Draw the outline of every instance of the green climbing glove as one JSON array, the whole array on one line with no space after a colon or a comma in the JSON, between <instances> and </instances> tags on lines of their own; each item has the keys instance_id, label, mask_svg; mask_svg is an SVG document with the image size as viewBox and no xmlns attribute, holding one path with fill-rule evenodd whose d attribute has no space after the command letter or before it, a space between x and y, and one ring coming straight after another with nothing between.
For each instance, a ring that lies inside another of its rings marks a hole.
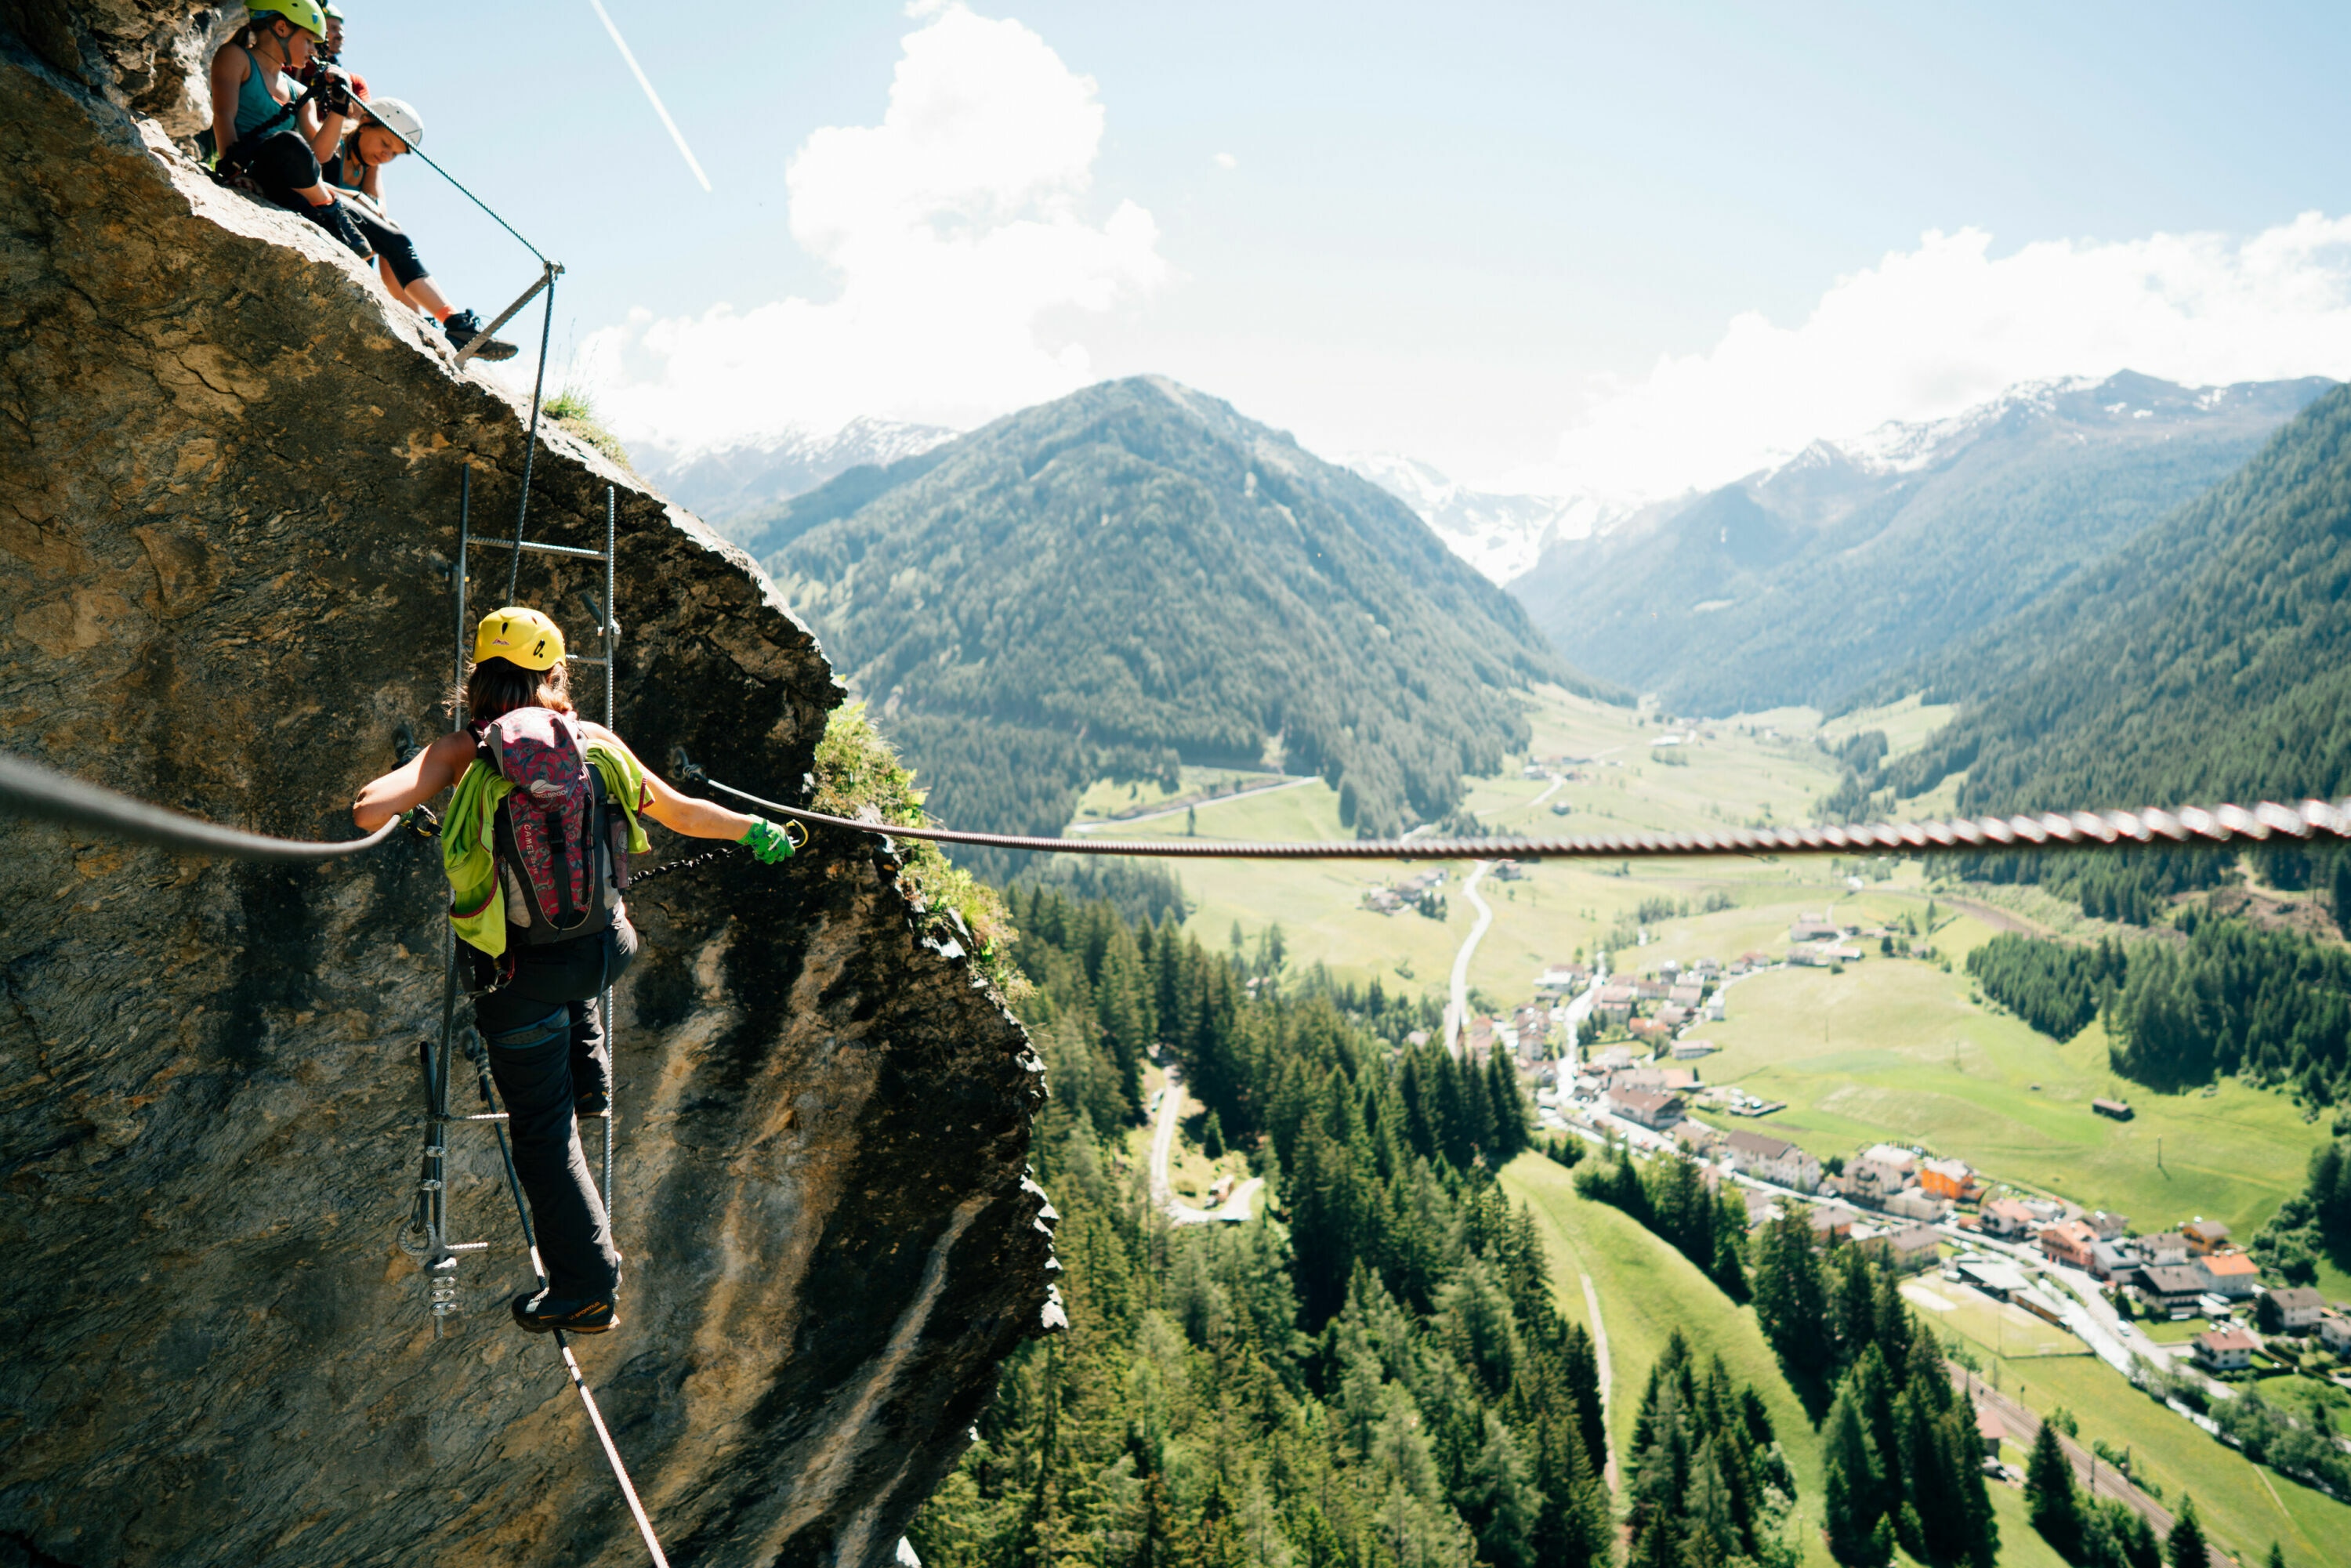
<instances>
[{"instance_id":1,"label":"green climbing glove","mask_svg":"<svg viewBox=\"0 0 2351 1568\"><path fill-rule=\"evenodd\" d=\"M793 841L786 831L776 824L763 820L756 820L740 842L749 847L758 862L764 864L771 864L790 857L794 852Z\"/></svg>"}]
</instances>

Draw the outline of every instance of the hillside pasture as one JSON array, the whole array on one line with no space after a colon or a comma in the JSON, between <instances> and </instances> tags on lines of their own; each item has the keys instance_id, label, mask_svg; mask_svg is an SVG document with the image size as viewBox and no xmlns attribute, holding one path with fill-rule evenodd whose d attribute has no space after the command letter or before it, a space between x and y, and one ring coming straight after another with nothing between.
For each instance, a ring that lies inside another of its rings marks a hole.
<instances>
[{"instance_id":1,"label":"hillside pasture","mask_svg":"<svg viewBox=\"0 0 2351 1568\"><path fill-rule=\"evenodd\" d=\"M2340 1568L2351 1536L2351 1508L2256 1464L2137 1390L2101 1360L2087 1357L2042 1360L1985 1360L1987 1375L1996 1364L2001 1389L2042 1416L2060 1405L2074 1415L2084 1446L2097 1438L2117 1451L2128 1449L2134 1476L2154 1479L2166 1507L2176 1510L2183 1495L2192 1497L2209 1534L2249 1568L2262 1563L2273 1540L2280 1543L2291 1568ZM2003 1526L2001 1562L2007 1563L2008 1533Z\"/></svg>"},{"instance_id":2,"label":"hillside pasture","mask_svg":"<svg viewBox=\"0 0 2351 1568\"><path fill-rule=\"evenodd\" d=\"M1582 1280L1589 1275L1599 1300L1611 1357L1608 1426L1620 1465L1626 1463L1637 1405L1647 1370L1678 1328L1701 1361L1721 1355L1735 1382L1751 1383L1763 1398L1798 1486L1797 1509L1788 1535L1813 1568L1833 1568L1818 1532L1823 1470L1819 1441L1756 1323L1753 1310L1735 1305L1683 1255L1617 1209L1576 1197L1571 1171L1536 1155L1524 1155L1505 1167L1500 1176L1505 1194L1534 1213L1548 1257L1557 1306L1566 1319L1592 1327Z\"/></svg>"},{"instance_id":3,"label":"hillside pasture","mask_svg":"<svg viewBox=\"0 0 2351 1568\"><path fill-rule=\"evenodd\" d=\"M2063 1047L1974 995L1960 965L1965 951L1991 936L1990 926L1963 916L1938 929L1935 941L1955 961L1953 973L1920 961L1872 957L1845 970L1792 969L1759 976L1734 988L1729 1019L1705 1031L1721 1051L1706 1061L1706 1077L1789 1105L1765 1129L1825 1156L1886 1139L1966 1160L1993 1178L2126 1214L2139 1229L2164 1228L2198 1215L2220 1218L2249 1236L2300 1184L2315 1134L2285 1097L2228 1081L2212 1094L2159 1095L2113 1074L2099 1023ZM2098 1096L2126 1098L2136 1114L2116 1123L2089 1109ZM1890 895L1862 894L1844 908L1895 907Z\"/></svg>"}]
</instances>

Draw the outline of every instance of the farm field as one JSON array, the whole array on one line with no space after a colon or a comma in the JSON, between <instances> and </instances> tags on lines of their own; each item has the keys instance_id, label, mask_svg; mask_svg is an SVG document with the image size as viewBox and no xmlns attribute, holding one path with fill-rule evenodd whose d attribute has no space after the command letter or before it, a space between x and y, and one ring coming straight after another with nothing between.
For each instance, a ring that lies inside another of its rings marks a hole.
<instances>
[{"instance_id":1,"label":"farm field","mask_svg":"<svg viewBox=\"0 0 2351 1568\"><path fill-rule=\"evenodd\" d=\"M1672 1330L1678 1327L1701 1359L1721 1354L1735 1381L1752 1383L1763 1397L1800 1490L1789 1538L1802 1545L1806 1563L1833 1568L1818 1532L1823 1470L1819 1441L1758 1329L1751 1310L1732 1305L1682 1254L1615 1209L1579 1198L1573 1193L1573 1172L1537 1155L1525 1155L1507 1166L1499 1176L1507 1196L1532 1209L1548 1255L1558 1308L1569 1320L1591 1326L1582 1280L1589 1273L1600 1301L1611 1359L1609 1427L1621 1465L1625 1461L1642 1384Z\"/></svg>"},{"instance_id":2,"label":"farm field","mask_svg":"<svg viewBox=\"0 0 2351 1568\"><path fill-rule=\"evenodd\" d=\"M1714 740L1677 750L1687 766L1662 765L1648 756L1648 741L1665 731L1625 711L1549 690L1529 695L1535 755L1615 756L1622 768L1580 767L1586 779L1568 784L1509 776L1471 781L1466 805L1485 826L1548 836L1623 831L1697 830L1750 820L1801 821L1835 780L1834 767L1808 742L1766 742L1713 726ZM1186 929L1204 945L1223 948L1237 923L1249 943L1270 924L1280 923L1294 967L1324 963L1342 979L1442 997L1456 951L1476 918L1459 889L1470 862L1193 862L1177 867L1192 909ZM1820 908L1841 889L1823 857L1790 860L1651 862L1623 877L1593 862L1541 862L1517 883L1488 879L1480 888L1496 916L1474 959L1469 982L1499 1003L1524 999L1535 973L1603 945L1615 921L1657 895L1700 904L1709 889L1733 899L1734 910L1670 923L1673 938L1691 950L1735 952L1778 938L1797 912ZM1318 782L1260 794L1201 802L1193 821L1199 839L1353 841L1339 819L1337 792ZM1434 866L1445 871L1448 915L1442 923L1408 911L1383 916L1359 907L1364 891ZM1170 838L1185 831L1181 817L1092 827L1088 837ZM1137 802L1155 788L1099 785L1086 798L1090 812ZM1550 805L1565 802L1571 814L1552 815ZM1680 955L1662 946L1652 957Z\"/></svg>"},{"instance_id":3,"label":"farm field","mask_svg":"<svg viewBox=\"0 0 2351 1568\"><path fill-rule=\"evenodd\" d=\"M1457 894L1468 862L1444 862L1453 905L1451 919L1441 923L1410 912L1384 916L1360 907L1362 891L1398 873L1394 866L1343 862L1185 862L1176 867L1192 909L1185 929L1206 946L1223 951L1237 923L1250 944L1272 923L1281 925L1294 970L1324 962L1338 977L1363 986L1375 977L1393 991L1445 988L1453 956L1475 914ZM1203 803L1196 812L1197 839L1353 841L1354 834L1339 821L1337 793L1320 780L1292 788ZM1106 825L1087 836L1096 839L1178 837L1184 832L1182 818Z\"/></svg>"},{"instance_id":4,"label":"farm field","mask_svg":"<svg viewBox=\"0 0 2351 1568\"><path fill-rule=\"evenodd\" d=\"M2291 1568L2334 1568L2346 1561L2346 1542L2351 1542L2351 1505L2336 1502L2255 1464L2136 1389L2104 1362L2092 1358L1998 1361L2000 1385L2040 1415L2061 1405L2076 1416L2082 1443L2102 1438L2113 1448L2131 1451L2133 1474L2155 1479L2167 1507L2176 1508L2182 1495L2192 1496L2208 1533L2251 1568L2265 1560L2272 1541L2281 1543ZM2006 1563L2009 1534L2003 1522L2001 1563Z\"/></svg>"},{"instance_id":5,"label":"farm field","mask_svg":"<svg viewBox=\"0 0 2351 1568\"><path fill-rule=\"evenodd\" d=\"M1215 795L1238 789L1257 789L1283 782L1283 776L1275 773L1186 766L1179 769L1176 789L1166 789L1157 779L1097 780L1081 797L1074 817L1079 823L1098 821L1123 814L1142 813L1172 808L1180 811L1183 803L1203 795Z\"/></svg>"},{"instance_id":6,"label":"farm field","mask_svg":"<svg viewBox=\"0 0 2351 1568\"><path fill-rule=\"evenodd\" d=\"M1959 712L1954 705L1925 705L1918 694L1896 703L1840 716L1818 726L1822 735L1833 747L1869 730L1882 731L1887 737L1888 757L1900 757L1921 748L1928 737Z\"/></svg>"},{"instance_id":7,"label":"farm field","mask_svg":"<svg viewBox=\"0 0 2351 1568\"><path fill-rule=\"evenodd\" d=\"M2091 1355L2085 1341L2018 1306L1993 1300L1964 1286L1950 1285L1930 1275L1904 1281L1899 1290L1923 1320L1941 1330L1959 1334L1982 1350L2022 1360L2053 1355Z\"/></svg>"},{"instance_id":8,"label":"farm field","mask_svg":"<svg viewBox=\"0 0 2351 1568\"><path fill-rule=\"evenodd\" d=\"M1531 1207L1551 1260L1559 1307L1572 1320L1589 1324L1581 1276L1590 1273L1602 1304L1616 1382L1610 1429L1623 1449L1642 1376L1672 1327L1678 1326L1702 1354L1722 1353L1737 1377L1754 1382L1764 1395L1802 1491L1807 1521L1816 1522L1821 1471L1818 1440L1777 1369L1749 1310L1733 1307L1676 1251L1620 1213L1573 1196L1571 1171L1527 1155L1505 1169L1500 1178L1511 1200ZM2351 1540L2351 1509L2260 1468L2141 1394L2095 1355L1999 1355L1980 1348L1977 1355L2004 1390L2041 1413L2061 1405L2076 1414L2084 1442L2095 1437L2132 1452L2137 1473L2153 1478L2168 1503L2192 1494L2209 1527L2249 1564L2259 1563L2273 1538L2283 1543L2292 1568L2318 1568L2344 1561L2338 1543ZM2001 1523L2001 1563L2052 1564L2058 1561L2027 1524L2018 1495L1997 1483L1991 1489ZM1921 1310L1918 1316L1939 1328L1954 1328L1953 1315ZM1807 1562L1827 1560L1806 1530Z\"/></svg>"},{"instance_id":9,"label":"farm field","mask_svg":"<svg viewBox=\"0 0 2351 1568\"><path fill-rule=\"evenodd\" d=\"M2063 1048L1990 1004L1974 1001L1959 961L1991 929L1969 916L1938 929L1935 941L1955 961L1953 974L1924 962L1871 957L1838 975L1821 968L1761 974L1732 988L1729 1019L1706 1030L1720 1053L1707 1060L1705 1077L1789 1105L1770 1119L1770 1130L1825 1155L1887 1137L1964 1159L1999 1179L2126 1214L2139 1229L2166 1227L2197 1215L2220 1218L2247 1236L2302 1185L2307 1153L2320 1134L2283 1096L2226 1082L2212 1094L2160 1095L2116 1077L2107 1067L2105 1037L2096 1022ZM1867 917L1907 904L1895 894L1867 892L1839 906ZM2137 1114L2125 1124L2096 1115L2088 1102L2105 1094L2128 1099Z\"/></svg>"}]
</instances>

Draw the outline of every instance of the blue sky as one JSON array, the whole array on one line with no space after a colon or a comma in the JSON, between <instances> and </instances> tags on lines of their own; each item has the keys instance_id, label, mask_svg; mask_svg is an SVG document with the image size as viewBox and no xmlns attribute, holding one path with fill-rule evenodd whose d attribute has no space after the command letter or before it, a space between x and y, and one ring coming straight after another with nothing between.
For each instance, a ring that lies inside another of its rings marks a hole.
<instances>
[{"instance_id":1,"label":"blue sky","mask_svg":"<svg viewBox=\"0 0 2351 1568\"><path fill-rule=\"evenodd\" d=\"M765 5L699 12L605 0L713 181L705 194L674 149L586 0L522 8L350 0L350 64L426 115L431 150L566 266L554 347L625 429L685 441L866 413L967 424L1100 376L1164 371L1326 451L1401 450L1469 478L1636 489L1709 481L1792 441L1952 412L2014 378L2134 367L2193 381L2351 370L2346 100L2330 69L2351 44L2345 7L1242 5ZM441 280L486 314L528 278L528 259L419 167L398 169L392 194Z\"/></svg>"}]
</instances>

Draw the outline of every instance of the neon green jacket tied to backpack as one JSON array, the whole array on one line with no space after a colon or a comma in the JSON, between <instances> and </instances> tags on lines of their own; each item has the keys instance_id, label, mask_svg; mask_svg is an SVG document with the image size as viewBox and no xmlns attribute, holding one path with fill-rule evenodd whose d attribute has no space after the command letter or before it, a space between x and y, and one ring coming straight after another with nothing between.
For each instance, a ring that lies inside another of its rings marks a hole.
<instances>
[{"instance_id":1,"label":"neon green jacket tied to backpack","mask_svg":"<svg viewBox=\"0 0 2351 1568\"><path fill-rule=\"evenodd\" d=\"M450 918L458 938L494 958L504 955L507 946L507 914L501 895L493 840L497 808L515 789L513 782L477 758L458 781L442 831L443 864L452 888ZM647 852L651 845L638 820L638 809L648 797L643 767L626 748L590 738L584 747L587 759L601 777L609 800L623 813L627 827L626 847L629 853Z\"/></svg>"}]
</instances>

